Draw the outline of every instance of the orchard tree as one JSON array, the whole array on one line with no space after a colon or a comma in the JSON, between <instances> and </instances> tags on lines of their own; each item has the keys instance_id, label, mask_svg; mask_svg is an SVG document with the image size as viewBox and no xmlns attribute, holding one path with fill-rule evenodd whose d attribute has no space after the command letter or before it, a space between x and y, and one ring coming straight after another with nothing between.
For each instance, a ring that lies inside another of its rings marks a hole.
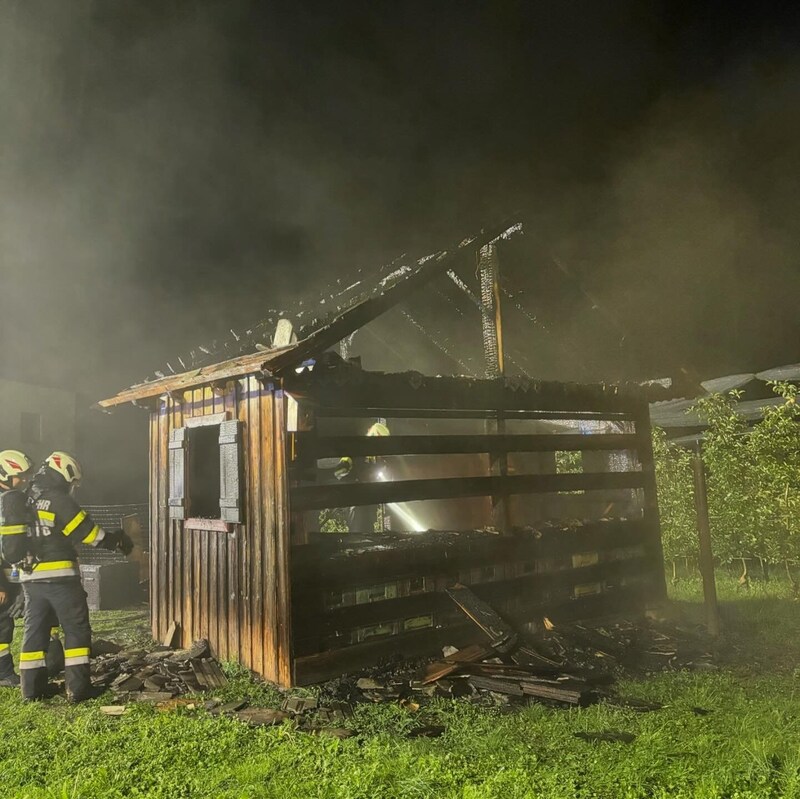
<instances>
[{"instance_id":1,"label":"orchard tree","mask_svg":"<svg viewBox=\"0 0 800 799\"><path fill-rule=\"evenodd\" d=\"M799 591L789 568L789 561L797 558L800 553L800 409L797 404L798 387L787 383L775 382L770 384L782 403L764 407L762 420L753 427L748 439L750 462L757 484L757 490L754 498L760 523L758 537L762 542L765 557L774 562L783 562L795 592Z\"/></svg>"},{"instance_id":2,"label":"orchard tree","mask_svg":"<svg viewBox=\"0 0 800 799\"><path fill-rule=\"evenodd\" d=\"M656 427L653 431L653 444L664 557L672 566L672 581L676 580L676 559L696 552L697 548L696 519L693 495L692 456L689 451L681 447L669 445L665 431Z\"/></svg>"}]
</instances>

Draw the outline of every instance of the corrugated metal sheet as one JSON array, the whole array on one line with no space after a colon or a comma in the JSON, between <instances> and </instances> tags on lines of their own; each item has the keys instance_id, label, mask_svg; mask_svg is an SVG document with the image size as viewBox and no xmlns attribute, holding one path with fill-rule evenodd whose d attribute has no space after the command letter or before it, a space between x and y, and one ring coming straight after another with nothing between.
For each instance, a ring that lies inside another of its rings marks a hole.
<instances>
[{"instance_id":1,"label":"corrugated metal sheet","mask_svg":"<svg viewBox=\"0 0 800 799\"><path fill-rule=\"evenodd\" d=\"M791 364L762 371L754 376L760 380L765 381L775 380L773 381L800 381L800 364Z\"/></svg>"},{"instance_id":2,"label":"corrugated metal sheet","mask_svg":"<svg viewBox=\"0 0 800 799\"><path fill-rule=\"evenodd\" d=\"M800 364L791 364L770 369L757 373L745 373L730 375L703 381L701 385L709 395L717 393L726 393L735 389L747 390L749 384L762 384L768 381L777 381L800 382ZM692 409L698 399L681 399L654 403L650 404L650 415L652 424L665 429L679 428L704 427L705 423ZM762 418L762 408L779 405L784 401L779 397L767 397L737 402L737 412L748 420L753 421ZM695 440L697 436L691 435L675 441L686 443Z\"/></svg>"},{"instance_id":3,"label":"corrugated metal sheet","mask_svg":"<svg viewBox=\"0 0 800 799\"><path fill-rule=\"evenodd\" d=\"M716 378L704 381L701 384L702 388L709 394L720 393L725 393L735 389L740 389L756 379L756 375L751 373L743 373Z\"/></svg>"}]
</instances>

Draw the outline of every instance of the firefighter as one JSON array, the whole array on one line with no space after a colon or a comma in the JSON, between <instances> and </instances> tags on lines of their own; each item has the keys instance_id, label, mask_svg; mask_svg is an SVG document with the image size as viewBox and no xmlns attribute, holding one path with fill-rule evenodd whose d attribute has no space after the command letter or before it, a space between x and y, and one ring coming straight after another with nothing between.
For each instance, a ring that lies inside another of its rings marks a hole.
<instances>
[{"instance_id":1,"label":"firefighter","mask_svg":"<svg viewBox=\"0 0 800 799\"><path fill-rule=\"evenodd\" d=\"M26 557L30 517L25 490L26 483L33 470L33 463L23 452L8 449L0 452L0 687L17 687L20 681L14 670L11 652L11 646L14 630L14 620L21 608L20 603L22 597L18 577L11 565Z\"/></svg>"},{"instance_id":2,"label":"firefighter","mask_svg":"<svg viewBox=\"0 0 800 799\"><path fill-rule=\"evenodd\" d=\"M382 462L376 456L368 456L355 463L352 457L342 457L334 473L337 480L360 483L368 483L386 479L385 474L385 468ZM377 529L381 532L386 531L387 519L384 505L363 505L348 508L347 514L348 528L351 532L366 533L373 533ZM382 436L390 436L390 430L383 420L372 424L367 433L367 437Z\"/></svg>"},{"instance_id":3,"label":"firefighter","mask_svg":"<svg viewBox=\"0 0 800 799\"><path fill-rule=\"evenodd\" d=\"M77 460L66 452L55 451L49 456L33 477L29 493L34 517L33 536L30 542L28 562L21 570L20 575L26 598L24 634L20 658L21 686L23 699L28 701L43 698L47 688L46 650L48 646L51 614L55 614L64 633L64 665L67 699L71 702L80 702L95 695L91 684L89 668L91 633L86 595L81 584L76 547L77 542L129 554L133 546L129 537L120 529L106 531L99 527L71 496L82 478L82 470Z\"/></svg>"}]
</instances>

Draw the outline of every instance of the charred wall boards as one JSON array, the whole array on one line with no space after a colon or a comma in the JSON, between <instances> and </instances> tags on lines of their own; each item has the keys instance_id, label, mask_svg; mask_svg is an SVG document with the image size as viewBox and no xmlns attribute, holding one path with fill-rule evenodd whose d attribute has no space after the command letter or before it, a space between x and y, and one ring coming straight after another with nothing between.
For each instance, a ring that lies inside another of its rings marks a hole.
<instances>
[{"instance_id":1,"label":"charred wall boards","mask_svg":"<svg viewBox=\"0 0 800 799\"><path fill-rule=\"evenodd\" d=\"M282 686L313 682L392 654L434 654L441 645L474 642L476 631L445 592L456 583L467 585L514 626L639 609L665 595L647 399L640 387L594 386L499 379L480 380L369 373L342 363L275 379L259 373L161 395L151 413L151 605L153 636L160 640L176 621L183 645L207 637L217 658L235 660ZM371 476L339 481L319 464L343 457L371 466ZM384 509L374 529L352 529L357 508ZM498 496L508 503L507 522L498 530L491 506ZM199 504L192 492L211 478L220 488ZM393 435L368 437L365 430L377 419L385 420ZM504 433L487 435L485 421L503 413ZM493 474L490 463L500 454L508 459L507 473Z\"/></svg>"}]
</instances>

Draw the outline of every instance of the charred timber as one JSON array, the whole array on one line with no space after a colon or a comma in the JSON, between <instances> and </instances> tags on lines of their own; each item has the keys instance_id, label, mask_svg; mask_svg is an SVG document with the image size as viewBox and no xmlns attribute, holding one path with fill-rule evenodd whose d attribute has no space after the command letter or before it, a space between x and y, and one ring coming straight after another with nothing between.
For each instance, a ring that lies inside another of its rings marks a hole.
<instances>
[{"instance_id":1,"label":"charred timber","mask_svg":"<svg viewBox=\"0 0 800 799\"><path fill-rule=\"evenodd\" d=\"M635 489L645 486L645 478L641 472L599 472L588 473L445 478L425 480L410 480L364 484L309 486L294 487L291 491L292 510L298 511L434 499L450 499L467 497L607 489Z\"/></svg>"},{"instance_id":2,"label":"charred timber","mask_svg":"<svg viewBox=\"0 0 800 799\"><path fill-rule=\"evenodd\" d=\"M458 454L496 452L549 452L575 450L609 451L634 450L638 447L639 437L631 434L597 434L593 435L573 434L529 435L407 435L386 437L346 436L319 437L302 433L297 435L297 448L303 457L314 458L337 457L345 453L351 456L382 456L424 454Z\"/></svg>"}]
</instances>

